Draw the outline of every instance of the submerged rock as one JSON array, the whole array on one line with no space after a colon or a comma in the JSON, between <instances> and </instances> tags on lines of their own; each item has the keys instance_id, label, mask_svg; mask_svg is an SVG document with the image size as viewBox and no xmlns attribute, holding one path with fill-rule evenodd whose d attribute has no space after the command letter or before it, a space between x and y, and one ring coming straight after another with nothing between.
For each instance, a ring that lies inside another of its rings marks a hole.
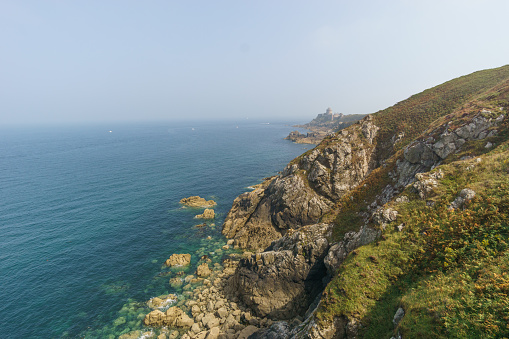
<instances>
[{"instance_id":1,"label":"submerged rock","mask_svg":"<svg viewBox=\"0 0 509 339\"><path fill-rule=\"evenodd\" d=\"M181 199L179 202L184 205L191 207L206 207L206 208L215 206L217 204L215 201L211 200L205 200L205 199L198 196L192 196L190 197Z\"/></svg>"}]
</instances>

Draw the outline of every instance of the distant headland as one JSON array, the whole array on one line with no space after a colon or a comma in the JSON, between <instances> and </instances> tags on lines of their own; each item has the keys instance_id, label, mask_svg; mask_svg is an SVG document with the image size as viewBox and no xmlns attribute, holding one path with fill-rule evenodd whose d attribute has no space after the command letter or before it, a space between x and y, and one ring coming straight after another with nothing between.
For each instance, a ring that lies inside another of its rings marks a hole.
<instances>
[{"instance_id":1,"label":"distant headland","mask_svg":"<svg viewBox=\"0 0 509 339\"><path fill-rule=\"evenodd\" d=\"M351 125L366 116L366 114L350 114L346 115L342 113L334 113L331 107L328 107L325 113L318 114L317 117L307 124L301 125L297 125L293 126L307 129L311 131L305 134L303 134L298 131L292 131L285 139L294 141L294 142L298 143L317 144L321 142L328 134L336 132Z\"/></svg>"}]
</instances>

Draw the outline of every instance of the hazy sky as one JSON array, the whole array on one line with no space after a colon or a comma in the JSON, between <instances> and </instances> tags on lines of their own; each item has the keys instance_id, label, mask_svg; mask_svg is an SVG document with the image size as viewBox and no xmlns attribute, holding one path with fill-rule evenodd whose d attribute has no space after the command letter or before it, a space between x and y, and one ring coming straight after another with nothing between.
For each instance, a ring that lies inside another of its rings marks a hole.
<instances>
[{"instance_id":1,"label":"hazy sky","mask_svg":"<svg viewBox=\"0 0 509 339\"><path fill-rule=\"evenodd\" d=\"M14 123L162 120L178 118L259 118L278 117L307 121L330 106L337 113L371 113L387 107L425 89L473 71L509 64L508 0L339 1L208 1L125 1L40 1L0 0L0 124Z\"/></svg>"}]
</instances>

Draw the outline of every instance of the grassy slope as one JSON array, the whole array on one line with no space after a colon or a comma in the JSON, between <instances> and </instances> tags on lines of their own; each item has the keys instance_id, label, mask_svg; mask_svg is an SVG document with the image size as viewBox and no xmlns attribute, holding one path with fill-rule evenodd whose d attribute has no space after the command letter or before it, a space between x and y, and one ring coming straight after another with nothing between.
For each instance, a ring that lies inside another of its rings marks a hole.
<instances>
[{"instance_id":1,"label":"grassy slope","mask_svg":"<svg viewBox=\"0 0 509 339\"><path fill-rule=\"evenodd\" d=\"M509 249L509 197L505 195L509 189L509 158L508 123L507 118L498 137L464 144L463 151L451 157L439 167L446 175L436 190L435 205L431 208L408 189L402 193L410 198L410 202L394 206L400 213L396 224L406 223L403 232L394 231L394 227L388 227L378 242L362 247L350 254L340 271L327 288L317 315L318 321L330 321L336 316L344 315L358 319L362 325L360 335L366 338L387 338L399 331L407 338L421 337L426 338L495 338L509 337ZM358 229L362 220L357 214L364 209L363 202L369 202L390 180L387 175L397 158L401 156L401 147L420 135L425 129L447 121L458 124L460 120L470 118L482 108L509 110L509 82L501 80L509 78L509 65L497 69L479 72L446 83L424 92L377 114L377 124L382 127L378 142L385 143L397 132L405 132L405 138L394 155L387 162L387 166L375 170L365 181L366 185L361 185L337 204L335 211L323 219L336 222L335 236L338 240L347 230ZM465 186L474 189L478 196L463 210L448 211L447 207ZM396 330L391 322L398 306L403 306L407 314ZM480 156L483 161L470 170L465 170L474 160L459 160L463 155ZM488 140L498 146L489 152L484 147Z\"/></svg>"}]
</instances>

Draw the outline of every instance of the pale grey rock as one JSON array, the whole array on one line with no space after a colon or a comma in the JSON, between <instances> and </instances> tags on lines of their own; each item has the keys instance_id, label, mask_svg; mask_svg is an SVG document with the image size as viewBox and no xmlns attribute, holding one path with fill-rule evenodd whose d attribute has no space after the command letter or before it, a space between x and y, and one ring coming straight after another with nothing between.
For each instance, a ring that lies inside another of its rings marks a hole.
<instances>
[{"instance_id":1,"label":"pale grey rock","mask_svg":"<svg viewBox=\"0 0 509 339\"><path fill-rule=\"evenodd\" d=\"M425 199L429 197L433 194L434 190L438 185L438 180L441 180L444 176L442 171L440 169L432 173L419 173L414 176L418 180L412 184L413 189L418 193L421 199Z\"/></svg>"},{"instance_id":2,"label":"pale grey rock","mask_svg":"<svg viewBox=\"0 0 509 339\"><path fill-rule=\"evenodd\" d=\"M325 265L329 276L334 276L347 255L352 251L357 248L372 242L381 235L381 232L365 225L357 232L349 232L345 234L343 240L331 246L324 260Z\"/></svg>"},{"instance_id":3,"label":"pale grey rock","mask_svg":"<svg viewBox=\"0 0 509 339\"><path fill-rule=\"evenodd\" d=\"M398 213L396 210L389 208L383 209L385 208L379 208L373 215L373 222L378 225L383 229L390 223L396 220Z\"/></svg>"},{"instance_id":4,"label":"pale grey rock","mask_svg":"<svg viewBox=\"0 0 509 339\"><path fill-rule=\"evenodd\" d=\"M405 314L404 309L400 307L399 307L395 314L393 318L393 322L394 326L397 326L401 321Z\"/></svg>"},{"instance_id":5,"label":"pale grey rock","mask_svg":"<svg viewBox=\"0 0 509 339\"><path fill-rule=\"evenodd\" d=\"M472 189L466 188L461 190L459 196L450 204L448 208L451 209L455 209L460 208L467 202L474 198L476 194Z\"/></svg>"}]
</instances>

